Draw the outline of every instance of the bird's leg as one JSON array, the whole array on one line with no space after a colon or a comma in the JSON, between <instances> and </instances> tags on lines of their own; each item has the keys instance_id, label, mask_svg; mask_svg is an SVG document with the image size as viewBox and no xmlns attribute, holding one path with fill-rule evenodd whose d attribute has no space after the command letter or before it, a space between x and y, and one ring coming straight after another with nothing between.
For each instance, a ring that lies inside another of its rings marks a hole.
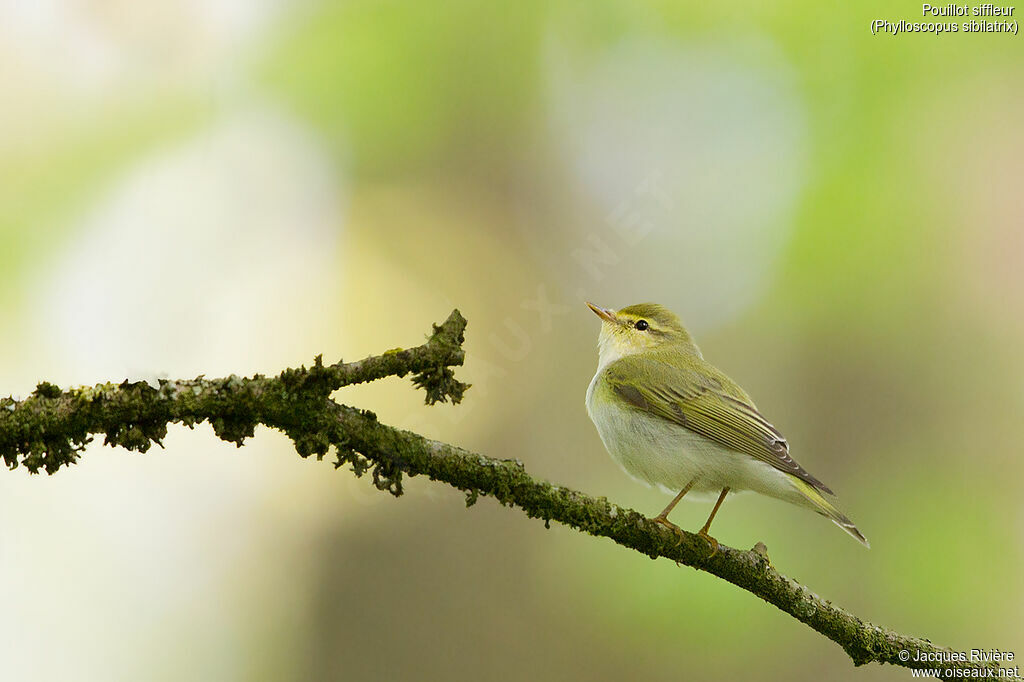
<instances>
[{"instance_id":1,"label":"bird's leg","mask_svg":"<svg viewBox=\"0 0 1024 682\"><path fill-rule=\"evenodd\" d=\"M679 538L680 543L684 536L682 531L679 527L668 520L668 515L683 497L693 486L697 481L697 477L694 477L675 497L660 514L650 520L664 526L675 533Z\"/></svg>"},{"instance_id":2,"label":"bird's leg","mask_svg":"<svg viewBox=\"0 0 1024 682\"><path fill-rule=\"evenodd\" d=\"M726 486L722 491L709 517L704 525L697 534L705 539L712 547L712 554L709 556L713 556L717 553L719 545L718 541L707 533L716 514L730 489Z\"/></svg>"}]
</instances>

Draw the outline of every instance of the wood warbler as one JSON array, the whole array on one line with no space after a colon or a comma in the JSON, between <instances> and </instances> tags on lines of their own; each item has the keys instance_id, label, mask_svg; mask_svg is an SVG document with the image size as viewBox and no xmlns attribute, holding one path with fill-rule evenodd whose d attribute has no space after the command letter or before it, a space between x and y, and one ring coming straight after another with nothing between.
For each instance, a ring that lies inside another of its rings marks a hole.
<instances>
[{"instance_id":1,"label":"wood warbler","mask_svg":"<svg viewBox=\"0 0 1024 682\"><path fill-rule=\"evenodd\" d=\"M603 321L599 339L599 366L586 394L587 409L608 452L630 475L677 495L654 520L680 534L681 530L667 519L671 511L687 492L718 495L717 502L699 534L717 551L718 542L707 533L714 517L729 491L753 491L819 512L866 546L869 541L837 507L834 493L792 459L786 439L761 415L750 398L733 380L704 360L702 354L677 316L662 306L648 303L633 305L614 311L587 304Z\"/></svg>"}]
</instances>

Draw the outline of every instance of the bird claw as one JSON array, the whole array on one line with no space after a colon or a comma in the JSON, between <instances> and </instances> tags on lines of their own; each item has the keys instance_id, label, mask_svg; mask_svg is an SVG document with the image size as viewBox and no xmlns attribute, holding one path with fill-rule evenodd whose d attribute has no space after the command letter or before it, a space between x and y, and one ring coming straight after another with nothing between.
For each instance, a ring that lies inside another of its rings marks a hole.
<instances>
[{"instance_id":1,"label":"bird claw","mask_svg":"<svg viewBox=\"0 0 1024 682\"><path fill-rule=\"evenodd\" d=\"M685 532L677 525L669 521L666 517L660 515L650 520L663 526L673 532L677 536L677 540L675 544L675 548L679 546L685 538Z\"/></svg>"},{"instance_id":2,"label":"bird claw","mask_svg":"<svg viewBox=\"0 0 1024 682\"><path fill-rule=\"evenodd\" d=\"M703 538L711 547L712 551L708 558L709 559L715 556L719 549L719 542L714 537L710 536L705 529L702 529L696 534Z\"/></svg>"}]
</instances>

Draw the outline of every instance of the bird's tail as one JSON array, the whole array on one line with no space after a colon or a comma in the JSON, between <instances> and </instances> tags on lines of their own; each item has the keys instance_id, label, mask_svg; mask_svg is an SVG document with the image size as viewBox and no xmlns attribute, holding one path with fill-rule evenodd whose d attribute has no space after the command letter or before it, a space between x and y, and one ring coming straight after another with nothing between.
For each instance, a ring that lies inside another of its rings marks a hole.
<instances>
[{"instance_id":1,"label":"bird's tail","mask_svg":"<svg viewBox=\"0 0 1024 682\"><path fill-rule=\"evenodd\" d=\"M846 516L820 491L806 481L793 477L794 485L809 507L828 518L834 523L861 543L866 547L870 548L870 544L866 538L857 528L851 520Z\"/></svg>"}]
</instances>

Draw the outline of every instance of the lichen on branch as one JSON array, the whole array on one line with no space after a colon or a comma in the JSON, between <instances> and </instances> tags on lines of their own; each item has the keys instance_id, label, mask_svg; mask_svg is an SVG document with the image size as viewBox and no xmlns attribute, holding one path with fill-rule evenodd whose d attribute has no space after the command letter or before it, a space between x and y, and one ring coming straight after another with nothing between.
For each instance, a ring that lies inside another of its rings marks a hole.
<instances>
[{"instance_id":1,"label":"lichen on branch","mask_svg":"<svg viewBox=\"0 0 1024 682\"><path fill-rule=\"evenodd\" d=\"M160 379L156 388L145 382L108 383L64 390L44 380L26 400L0 399L0 456L10 469L22 465L31 472L55 473L60 467L75 463L83 449L96 435L103 434L105 444L145 453L153 444L161 445L171 422L193 427L198 422L209 421L218 437L241 446L260 423L291 432L306 431L303 420L316 420L331 393L344 386L412 373L414 384L425 390L427 404L449 400L460 402L468 385L456 380L450 367L461 365L464 359L463 344L466 321L456 309L433 333L425 344L405 350L395 350L354 362L325 366L318 355L311 368L286 369L277 376L207 378L173 381ZM300 455L325 454L304 436Z\"/></svg>"},{"instance_id":2,"label":"lichen on branch","mask_svg":"<svg viewBox=\"0 0 1024 682\"><path fill-rule=\"evenodd\" d=\"M359 477L370 471L375 487L400 496L404 475L422 475L465 492L468 507L482 494L548 523L555 521L584 532L603 537L653 558L663 557L722 578L766 601L839 644L858 666L871 661L913 667L914 652L949 653L948 649L874 625L832 604L779 572L771 564L763 544L745 552L722 545L713 554L703 538L684 531L682 539L637 512L570 489L532 478L519 461L493 459L380 423L374 414L335 402L330 395L347 385L411 374L414 385L425 390L427 403L460 402L469 386L455 379L453 367L462 365L465 320L456 309L441 325L435 325L426 343L411 349L396 349L355 362L324 365L320 356L310 368L287 369L274 377L261 376L159 381L156 387L143 382L108 383L65 390L43 381L26 400L0 399L0 456L8 467L51 473L76 462L93 437L103 435L105 444L143 452L164 439L169 425L210 422L217 436L241 447L259 424L281 430L291 438L299 455L321 459L334 448L336 468L348 464ZM997 671L998 663L943 662L952 679L983 676Z\"/></svg>"}]
</instances>

